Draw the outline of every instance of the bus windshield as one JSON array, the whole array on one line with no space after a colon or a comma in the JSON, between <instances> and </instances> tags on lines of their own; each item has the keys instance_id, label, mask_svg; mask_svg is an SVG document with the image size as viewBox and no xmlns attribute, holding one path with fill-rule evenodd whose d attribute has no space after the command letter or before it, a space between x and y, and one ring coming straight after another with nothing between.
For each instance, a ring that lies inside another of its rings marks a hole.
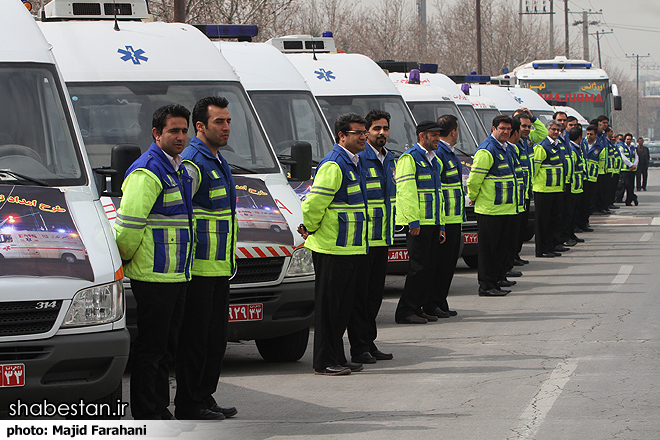
<instances>
[{"instance_id":1,"label":"bus windshield","mask_svg":"<svg viewBox=\"0 0 660 440\"><path fill-rule=\"evenodd\" d=\"M588 120L596 118L600 115L610 115L610 95L609 82L607 79L589 80L585 79L581 80L546 80L520 80L521 87L531 88L536 91L551 105L565 105L574 108Z\"/></svg>"},{"instance_id":2,"label":"bus windshield","mask_svg":"<svg viewBox=\"0 0 660 440\"><path fill-rule=\"evenodd\" d=\"M310 143L312 147L312 160L317 163L333 148L334 142L326 126L323 118L310 92L300 92L286 91L282 92L266 91L249 92L250 96L275 151L278 156L290 156L292 143L296 141L305 141Z\"/></svg>"},{"instance_id":3,"label":"bus windshield","mask_svg":"<svg viewBox=\"0 0 660 440\"><path fill-rule=\"evenodd\" d=\"M93 83L68 83L68 87L89 157L93 167L109 166L111 150L114 145L120 143L130 143L138 145L144 153L153 142L152 133L152 124L153 112L161 106L173 103L181 104L191 111L198 100L208 96L223 96L229 101L228 109L231 116L231 132L228 145L220 150L224 158L231 164L252 173L270 173L281 172L269 146L244 93L238 83L226 82L97 82ZM188 132L188 142L196 132L191 125Z\"/></svg>"},{"instance_id":4,"label":"bus windshield","mask_svg":"<svg viewBox=\"0 0 660 440\"><path fill-rule=\"evenodd\" d=\"M408 109L400 96L326 96L317 98L326 119L331 127L334 127L334 122L339 115L352 112L364 117L371 109L380 109L391 114L389 139L386 148L394 153L395 157L403 153L415 143L416 138L414 121Z\"/></svg>"},{"instance_id":5,"label":"bus windshield","mask_svg":"<svg viewBox=\"0 0 660 440\"><path fill-rule=\"evenodd\" d=\"M436 121L441 115L450 114L456 116L458 119L459 132L457 142L455 147L466 155L473 155L476 150L476 143L464 119L453 102L435 102L426 101L422 102L407 102L416 120L421 121L427 120Z\"/></svg>"},{"instance_id":6,"label":"bus windshield","mask_svg":"<svg viewBox=\"0 0 660 440\"><path fill-rule=\"evenodd\" d=\"M26 177L22 180L37 179L53 186L73 186L84 185L87 181L80 149L77 143L72 121L66 110L64 95L56 76L55 67L50 65L7 63L0 65L0 143L0 170L8 170ZM16 176L10 177L5 172L0 178L0 183L14 183Z\"/></svg>"}]
</instances>

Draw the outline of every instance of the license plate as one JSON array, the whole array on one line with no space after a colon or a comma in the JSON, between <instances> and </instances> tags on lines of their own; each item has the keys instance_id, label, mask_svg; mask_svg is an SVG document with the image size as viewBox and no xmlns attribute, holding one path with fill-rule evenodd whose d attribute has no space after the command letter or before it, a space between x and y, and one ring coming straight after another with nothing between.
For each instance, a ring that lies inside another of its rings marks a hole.
<instances>
[{"instance_id":1,"label":"license plate","mask_svg":"<svg viewBox=\"0 0 660 440\"><path fill-rule=\"evenodd\" d=\"M478 233L464 233L464 244L473 244L478 243Z\"/></svg>"},{"instance_id":2,"label":"license plate","mask_svg":"<svg viewBox=\"0 0 660 440\"><path fill-rule=\"evenodd\" d=\"M392 250L388 250L388 261L407 261L409 260L408 253L407 249L390 249Z\"/></svg>"},{"instance_id":3,"label":"license plate","mask_svg":"<svg viewBox=\"0 0 660 440\"><path fill-rule=\"evenodd\" d=\"M7 365L1 365L2 376L1 387L21 387L25 385L25 368L24 364L11 364Z\"/></svg>"},{"instance_id":4,"label":"license plate","mask_svg":"<svg viewBox=\"0 0 660 440\"><path fill-rule=\"evenodd\" d=\"M259 303L254 304L232 305L229 306L229 322L248 321L258 321L263 319L263 304Z\"/></svg>"}]
</instances>

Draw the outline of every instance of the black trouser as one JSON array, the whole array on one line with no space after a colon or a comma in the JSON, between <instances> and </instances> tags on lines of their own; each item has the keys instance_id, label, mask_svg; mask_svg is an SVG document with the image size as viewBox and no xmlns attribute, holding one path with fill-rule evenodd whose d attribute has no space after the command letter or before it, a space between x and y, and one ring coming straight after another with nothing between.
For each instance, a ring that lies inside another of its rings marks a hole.
<instances>
[{"instance_id":1,"label":"black trouser","mask_svg":"<svg viewBox=\"0 0 660 440\"><path fill-rule=\"evenodd\" d=\"M422 315L422 308L431 294L439 283L440 249L441 245L439 241L440 226L434 225L422 225L418 236L414 236L407 232L406 237L406 242L409 258L409 264L403 292L398 303L395 315L395 320L400 320L412 315Z\"/></svg>"},{"instance_id":2,"label":"black trouser","mask_svg":"<svg viewBox=\"0 0 660 440\"><path fill-rule=\"evenodd\" d=\"M459 255L460 247L463 238L461 222L457 224L446 224L445 229L446 239L440 246L439 264L435 269L438 273L438 283L435 288L431 291L424 307L424 311L431 312L437 307L446 312L450 310L447 300L448 294L450 289Z\"/></svg>"},{"instance_id":3,"label":"black trouser","mask_svg":"<svg viewBox=\"0 0 660 440\"><path fill-rule=\"evenodd\" d=\"M566 185L563 194L561 202L562 203L561 216L561 223L555 236L555 244L558 245L563 243L573 236L572 225L575 205L575 201L571 192L570 185Z\"/></svg>"},{"instance_id":4,"label":"black trouser","mask_svg":"<svg viewBox=\"0 0 660 440\"><path fill-rule=\"evenodd\" d=\"M347 364L343 343L343 336L349 322L353 305L353 301L358 285L358 279L362 274L362 268L365 264L366 255L335 255L312 252L315 271L315 309L313 368L317 371L322 371L327 367Z\"/></svg>"},{"instance_id":5,"label":"black trouser","mask_svg":"<svg viewBox=\"0 0 660 440\"><path fill-rule=\"evenodd\" d=\"M586 228L589 223L589 217L593 210L594 198L594 190L597 183L586 180L584 182L582 197L576 209L576 222L578 227L582 228Z\"/></svg>"},{"instance_id":6,"label":"black trouser","mask_svg":"<svg viewBox=\"0 0 660 440\"><path fill-rule=\"evenodd\" d=\"M635 180L635 171L622 171L621 174L623 181L624 187L624 191L626 192L625 205L631 205L637 198L634 192Z\"/></svg>"},{"instance_id":7,"label":"black trouser","mask_svg":"<svg viewBox=\"0 0 660 440\"><path fill-rule=\"evenodd\" d=\"M608 193L610 177L611 176L608 172L603 174L598 174L595 191L594 198L595 196L595 210L600 211L607 210L610 204L608 201Z\"/></svg>"},{"instance_id":8,"label":"black trouser","mask_svg":"<svg viewBox=\"0 0 660 440\"><path fill-rule=\"evenodd\" d=\"M506 273L507 259L510 254L513 247L511 244L512 239L517 244L516 238L511 236L512 226L515 215L489 215L477 214L478 230L478 281L480 290L499 289L498 281L502 279Z\"/></svg>"},{"instance_id":9,"label":"black trouser","mask_svg":"<svg viewBox=\"0 0 660 440\"><path fill-rule=\"evenodd\" d=\"M179 328L184 308L187 283L156 283L131 280L131 288L137 304L137 322L138 334L133 344L132 355L132 367L130 381L130 397L132 417L137 420L158 419L167 414L170 402L169 393L169 360L168 351L173 352L177 350L173 346L178 336Z\"/></svg>"},{"instance_id":10,"label":"black trouser","mask_svg":"<svg viewBox=\"0 0 660 440\"><path fill-rule=\"evenodd\" d=\"M213 277L193 276L188 286L177 352L176 369L177 389L175 399L176 417L184 418L195 411L208 408L216 404L212 395L216 391L221 370L221 366L227 343L228 312L229 304L229 276Z\"/></svg>"},{"instance_id":11,"label":"black trouser","mask_svg":"<svg viewBox=\"0 0 660 440\"><path fill-rule=\"evenodd\" d=\"M557 211L555 214L557 223L553 225L553 242L552 247L562 244L567 238L563 237L564 224L565 218L565 212L566 208L565 204L567 200L565 189L562 193L558 193L558 202L556 207Z\"/></svg>"},{"instance_id":12,"label":"black trouser","mask_svg":"<svg viewBox=\"0 0 660 440\"><path fill-rule=\"evenodd\" d=\"M506 252L504 272L501 277L505 279L505 273L513 268L515 259L518 252L518 246L520 235L520 231L521 213L509 216L510 218L508 225L508 231L506 234L509 238L506 243L507 247Z\"/></svg>"},{"instance_id":13,"label":"black trouser","mask_svg":"<svg viewBox=\"0 0 660 440\"><path fill-rule=\"evenodd\" d=\"M548 193L534 192L535 210L535 255L539 256L544 253L549 253L553 251L554 245L554 235L561 219L559 216L563 193L558 192L554 193Z\"/></svg>"},{"instance_id":14,"label":"black trouser","mask_svg":"<svg viewBox=\"0 0 660 440\"><path fill-rule=\"evenodd\" d=\"M519 214L520 218L519 221L518 238L518 242L514 258L519 257L523 247L524 239L527 233L528 223L529 222L530 200L528 199L525 204L525 211Z\"/></svg>"},{"instance_id":15,"label":"black trouser","mask_svg":"<svg viewBox=\"0 0 660 440\"><path fill-rule=\"evenodd\" d=\"M638 168L636 172L636 186L638 191L645 190L646 190L648 174L648 166L644 166L646 167L638 167Z\"/></svg>"},{"instance_id":16,"label":"black trouser","mask_svg":"<svg viewBox=\"0 0 660 440\"><path fill-rule=\"evenodd\" d=\"M620 173L611 173L611 175L609 185L609 192L608 199L609 203L608 206L614 204L616 199L616 194L619 183L620 177Z\"/></svg>"},{"instance_id":17,"label":"black trouser","mask_svg":"<svg viewBox=\"0 0 660 440\"><path fill-rule=\"evenodd\" d=\"M370 247L364 263L360 269L360 275L358 281L359 285L355 292L354 303L347 329L351 348L350 347L351 356L359 355L365 352L375 352L377 348L374 342L377 336L376 319L382 303L388 262L388 247L384 246Z\"/></svg>"},{"instance_id":18,"label":"black trouser","mask_svg":"<svg viewBox=\"0 0 660 440\"><path fill-rule=\"evenodd\" d=\"M574 230L577 225L576 218L577 210L582 198L582 193L570 193L565 195L565 201L564 205L565 209L565 214L566 222L564 226L564 231L563 235L569 239L574 238L575 234Z\"/></svg>"}]
</instances>

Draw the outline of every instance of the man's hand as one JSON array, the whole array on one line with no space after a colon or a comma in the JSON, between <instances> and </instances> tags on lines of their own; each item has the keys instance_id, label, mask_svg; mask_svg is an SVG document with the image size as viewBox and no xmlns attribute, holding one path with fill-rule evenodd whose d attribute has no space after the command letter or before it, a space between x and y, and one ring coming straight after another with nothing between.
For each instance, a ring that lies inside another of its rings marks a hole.
<instances>
[{"instance_id":1,"label":"man's hand","mask_svg":"<svg viewBox=\"0 0 660 440\"><path fill-rule=\"evenodd\" d=\"M413 236L418 236L420 234L421 226L418 226L418 227L410 229L409 228L409 233Z\"/></svg>"},{"instance_id":2,"label":"man's hand","mask_svg":"<svg viewBox=\"0 0 660 440\"><path fill-rule=\"evenodd\" d=\"M532 112L527 108L526 107L522 107L521 110L522 110L526 113L533 119L533 117L534 117Z\"/></svg>"},{"instance_id":3,"label":"man's hand","mask_svg":"<svg viewBox=\"0 0 660 440\"><path fill-rule=\"evenodd\" d=\"M474 206L474 201L470 200L469 201L469 206Z\"/></svg>"},{"instance_id":4,"label":"man's hand","mask_svg":"<svg viewBox=\"0 0 660 440\"><path fill-rule=\"evenodd\" d=\"M445 242L446 238L446 234L444 230L441 230L439 233L439 241L441 244Z\"/></svg>"},{"instance_id":5,"label":"man's hand","mask_svg":"<svg viewBox=\"0 0 660 440\"><path fill-rule=\"evenodd\" d=\"M303 224L300 224L297 229L297 231L301 236L305 241L308 238L309 234L308 232Z\"/></svg>"}]
</instances>

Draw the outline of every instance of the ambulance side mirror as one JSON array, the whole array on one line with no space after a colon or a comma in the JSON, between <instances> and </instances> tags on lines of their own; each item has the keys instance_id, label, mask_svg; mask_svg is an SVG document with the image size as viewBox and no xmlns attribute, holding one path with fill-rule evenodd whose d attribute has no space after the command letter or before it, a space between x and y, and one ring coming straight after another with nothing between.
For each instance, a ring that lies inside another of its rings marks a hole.
<instances>
[{"instance_id":1,"label":"ambulance side mirror","mask_svg":"<svg viewBox=\"0 0 660 440\"><path fill-rule=\"evenodd\" d=\"M310 142L300 141L292 143L291 150L291 176L289 180L298 181L305 181L311 179L312 165L312 148Z\"/></svg>"},{"instance_id":2,"label":"ambulance side mirror","mask_svg":"<svg viewBox=\"0 0 660 440\"><path fill-rule=\"evenodd\" d=\"M139 158L142 153L140 149L136 144L117 144L112 148L111 155L111 166L107 167L95 168L97 186L102 196L115 197L122 197L121 188L126 172L133 162ZM107 190L106 177L110 177L110 191Z\"/></svg>"},{"instance_id":3,"label":"ambulance side mirror","mask_svg":"<svg viewBox=\"0 0 660 440\"><path fill-rule=\"evenodd\" d=\"M613 102L614 110L618 111L622 110L622 97L619 95L614 95L613 98Z\"/></svg>"}]
</instances>

